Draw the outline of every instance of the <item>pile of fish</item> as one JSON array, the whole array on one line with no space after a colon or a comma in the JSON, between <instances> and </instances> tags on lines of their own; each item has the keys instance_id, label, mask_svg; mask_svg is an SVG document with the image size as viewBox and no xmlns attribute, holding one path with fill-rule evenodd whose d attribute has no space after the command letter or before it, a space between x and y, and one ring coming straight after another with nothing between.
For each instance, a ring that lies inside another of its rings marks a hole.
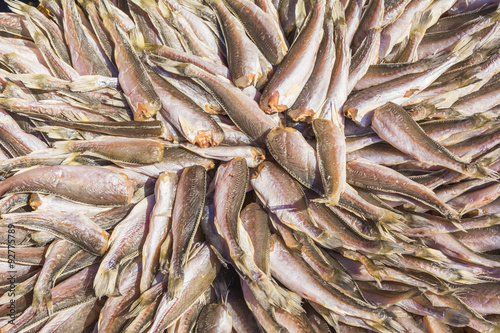
<instances>
[{"instance_id":1,"label":"pile of fish","mask_svg":"<svg viewBox=\"0 0 500 333\"><path fill-rule=\"evenodd\" d=\"M498 0L42 0L37 9L16 0L5 0L13 12L0 14L0 332L199 332L238 333L259 332L500 332L500 9Z\"/></svg>"}]
</instances>

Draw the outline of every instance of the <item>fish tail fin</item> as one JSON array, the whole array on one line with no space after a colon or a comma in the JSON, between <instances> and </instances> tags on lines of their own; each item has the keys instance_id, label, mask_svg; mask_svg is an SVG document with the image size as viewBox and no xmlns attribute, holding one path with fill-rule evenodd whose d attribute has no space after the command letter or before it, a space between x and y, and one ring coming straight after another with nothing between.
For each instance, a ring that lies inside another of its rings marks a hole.
<instances>
[{"instance_id":1,"label":"fish tail fin","mask_svg":"<svg viewBox=\"0 0 500 333\"><path fill-rule=\"evenodd\" d=\"M396 316L396 314L391 311L387 310L384 311L389 314L390 318L386 318L378 322L373 321L369 320L365 321L368 325L375 329L376 331L385 333L389 333L404 332L405 330L399 323L394 320Z\"/></svg>"},{"instance_id":2,"label":"fish tail fin","mask_svg":"<svg viewBox=\"0 0 500 333\"><path fill-rule=\"evenodd\" d=\"M304 310L301 305L302 298L298 295L284 288L280 287L277 283L273 281L273 285L274 284L276 289L281 296L286 300L286 302L282 308L295 315L299 315L304 312Z\"/></svg>"},{"instance_id":3,"label":"fish tail fin","mask_svg":"<svg viewBox=\"0 0 500 333\"><path fill-rule=\"evenodd\" d=\"M454 273L455 276L449 279L451 283L458 284L473 284L484 283L486 279L479 278L475 273L464 270L456 270L455 275Z\"/></svg>"},{"instance_id":4,"label":"fish tail fin","mask_svg":"<svg viewBox=\"0 0 500 333\"><path fill-rule=\"evenodd\" d=\"M182 291L184 282L184 273L182 270L170 275L169 276L168 280L167 295L168 299L171 300L178 296L179 296Z\"/></svg>"},{"instance_id":5,"label":"fish tail fin","mask_svg":"<svg viewBox=\"0 0 500 333\"><path fill-rule=\"evenodd\" d=\"M160 270L165 273L169 271L170 261L172 246L172 236L170 232L169 232L166 237L160 248L159 258L160 266Z\"/></svg>"},{"instance_id":6,"label":"fish tail fin","mask_svg":"<svg viewBox=\"0 0 500 333\"><path fill-rule=\"evenodd\" d=\"M98 298L102 298L104 296L122 296L119 292L116 287L118 276L119 271L117 266L111 269L108 268L101 264L94 280L94 284L95 294Z\"/></svg>"},{"instance_id":7,"label":"fish tail fin","mask_svg":"<svg viewBox=\"0 0 500 333\"><path fill-rule=\"evenodd\" d=\"M70 141L57 141L53 143L53 148L63 153L66 153L71 152L69 145L72 142Z\"/></svg>"},{"instance_id":8,"label":"fish tail fin","mask_svg":"<svg viewBox=\"0 0 500 333\"><path fill-rule=\"evenodd\" d=\"M500 177L499 173L486 167L479 163L470 163L466 168L467 172L471 177L489 179L489 180L498 181Z\"/></svg>"},{"instance_id":9,"label":"fish tail fin","mask_svg":"<svg viewBox=\"0 0 500 333\"><path fill-rule=\"evenodd\" d=\"M420 258L432 261L434 262L443 263L445 264L450 262L450 259L444 254L441 251L424 246L419 245L414 247L413 246L414 251L414 255Z\"/></svg>"},{"instance_id":10,"label":"fish tail fin","mask_svg":"<svg viewBox=\"0 0 500 333\"><path fill-rule=\"evenodd\" d=\"M154 300L150 300L152 299L147 294L143 292L139 298L133 302L126 317L129 318L133 318L137 316L141 311L149 306Z\"/></svg>"},{"instance_id":11,"label":"fish tail fin","mask_svg":"<svg viewBox=\"0 0 500 333\"><path fill-rule=\"evenodd\" d=\"M411 29L412 31L420 34L424 34L425 32L429 27L433 19L432 10L428 10L424 12L423 12L417 20L415 20Z\"/></svg>"},{"instance_id":12,"label":"fish tail fin","mask_svg":"<svg viewBox=\"0 0 500 333\"><path fill-rule=\"evenodd\" d=\"M16 0L5 0L5 2L8 6L10 10L14 13L22 15L30 13L29 12L30 6L20 1Z\"/></svg>"},{"instance_id":13,"label":"fish tail fin","mask_svg":"<svg viewBox=\"0 0 500 333\"><path fill-rule=\"evenodd\" d=\"M150 55L151 60L152 59L153 63L161 65L161 68L168 72L179 75L189 77L196 77L196 73L202 69L193 64L189 63L182 62L154 55Z\"/></svg>"},{"instance_id":14,"label":"fish tail fin","mask_svg":"<svg viewBox=\"0 0 500 333\"><path fill-rule=\"evenodd\" d=\"M129 33L130 35L129 37L132 45L136 51L142 51L145 49L146 45L145 41L144 36L141 31L137 28L133 28Z\"/></svg>"},{"instance_id":15,"label":"fish tail fin","mask_svg":"<svg viewBox=\"0 0 500 333\"><path fill-rule=\"evenodd\" d=\"M343 242L341 238L341 235L335 232L333 232L329 230L323 230L320 236L314 238L312 237L314 240L324 247L330 249L338 248L342 246Z\"/></svg>"},{"instance_id":16,"label":"fish tail fin","mask_svg":"<svg viewBox=\"0 0 500 333\"><path fill-rule=\"evenodd\" d=\"M49 314L52 314L53 310L53 308L52 295L50 290L39 290L35 285L32 302L33 310L35 314L39 313L42 309L44 305L45 305Z\"/></svg>"},{"instance_id":17,"label":"fish tail fin","mask_svg":"<svg viewBox=\"0 0 500 333\"><path fill-rule=\"evenodd\" d=\"M447 324L454 327L463 327L468 325L469 324L469 320L465 311L455 309L451 308L439 308L444 312L444 316L442 319L443 323Z\"/></svg>"},{"instance_id":18,"label":"fish tail fin","mask_svg":"<svg viewBox=\"0 0 500 333\"><path fill-rule=\"evenodd\" d=\"M338 204L340 197L340 193L339 193L333 197L329 196L330 197L322 197L314 199L310 200L318 203L322 203L328 206L335 206Z\"/></svg>"}]
</instances>

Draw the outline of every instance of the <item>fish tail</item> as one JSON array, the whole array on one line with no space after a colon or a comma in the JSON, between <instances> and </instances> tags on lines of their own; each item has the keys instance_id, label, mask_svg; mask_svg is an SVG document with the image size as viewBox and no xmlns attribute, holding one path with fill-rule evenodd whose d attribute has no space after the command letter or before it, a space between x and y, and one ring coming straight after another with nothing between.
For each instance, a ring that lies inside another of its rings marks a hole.
<instances>
[{"instance_id":1,"label":"fish tail","mask_svg":"<svg viewBox=\"0 0 500 333\"><path fill-rule=\"evenodd\" d=\"M149 306L154 300L151 299L148 295L143 292L139 298L133 302L126 317L128 318L132 318L138 316L141 311Z\"/></svg>"},{"instance_id":2,"label":"fish tail","mask_svg":"<svg viewBox=\"0 0 500 333\"><path fill-rule=\"evenodd\" d=\"M432 20L433 19L432 10L428 10L424 12L423 12L418 19L414 21L411 31L421 34L424 34Z\"/></svg>"},{"instance_id":3,"label":"fish tail","mask_svg":"<svg viewBox=\"0 0 500 333\"><path fill-rule=\"evenodd\" d=\"M484 283L486 279L483 279L479 278L476 274L465 270L456 270L456 276L452 278L448 279L451 280L448 282L451 282L455 284L473 284Z\"/></svg>"},{"instance_id":4,"label":"fish tail","mask_svg":"<svg viewBox=\"0 0 500 333\"><path fill-rule=\"evenodd\" d=\"M475 178L482 178L495 181L499 180L500 176L500 174L497 172L486 167L481 164L477 163L471 163L466 166L466 170L467 174L468 175Z\"/></svg>"},{"instance_id":5,"label":"fish tail","mask_svg":"<svg viewBox=\"0 0 500 333\"><path fill-rule=\"evenodd\" d=\"M118 267L111 269L107 268L101 264L94 280L94 284L95 294L98 298L102 298L104 296L121 296L116 287L118 276Z\"/></svg>"},{"instance_id":6,"label":"fish tail","mask_svg":"<svg viewBox=\"0 0 500 333\"><path fill-rule=\"evenodd\" d=\"M159 259L160 266L160 270L165 273L169 271L171 252L171 245L172 237L171 233L168 233L166 238L160 248Z\"/></svg>"},{"instance_id":7,"label":"fish tail","mask_svg":"<svg viewBox=\"0 0 500 333\"><path fill-rule=\"evenodd\" d=\"M184 273L181 269L181 271L176 272L176 274L171 274L168 279L167 296L169 300L171 300L180 295L184 282Z\"/></svg>"},{"instance_id":8,"label":"fish tail","mask_svg":"<svg viewBox=\"0 0 500 333\"><path fill-rule=\"evenodd\" d=\"M33 298L32 302L33 310L35 314L39 313L42 309L44 304L47 308L47 311L51 314L53 310L53 308L52 295L50 290L45 290L39 291L35 286L35 291L33 294Z\"/></svg>"},{"instance_id":9,"label":"fish tail","mask_svg":"<svg viewBox=\"0 0 500 333\"><path fill-rule=\"evenodd\" d=\"M328 206L335 206L338 204L340 197L340 192L339 194L334 196L324 197L313 199L311 201L324 204Z\"/></svg>"},{"instance_id":10,"label":"fish tail","mask_svg":"<svg viewBox=\"0 0 500 333\"><path fill-rule=\"evenodd\" d=\"M30 6L17 0L5 0L5 2L9 7L9 8L12 12L17 14L24 15L25 13L29 13Z\"/></svg>"},{"instance_id":11,"label":"fish tail","mask_svg":"<svg viewBox=\"0 0 500 333\"><path fill-rule=\"evenodd\" d=\"M404 332L405 330L403 327L392 318L386 318L386 319L379 321L381 322L369 321L367 319L366 323L377 331L380 332L389 333Z\"/></svg>"},{"instance_id":12,"label":"fish tail","mask_svg":"<svg viewBox=\"0 0 500 333\"><path fill-rule=\"evenodd\" d=\"M441 251L424 246L415 246L414 248L415 252L414 255L420 258L436 262L443 263L449 263L450 259L444 254Z\"/></svg>"},{"instance_id":13,"label":"fish tail","mask_svg":"<svg viewBox=\"0 0 500 333\"><path fill-rule=\"evenodd\" d=\"M71 141L57 141L53 143L53 148L55 148L55 149L65 153L70 152L71 152L71 150L69 146L70 142Z\"/></svg>"},{"instance_id":14,"label":"fish tail","mask_svg":"<svg viewBox=\"0 0 500 333\"><path fill-rule=\"evenodd\" d=\"M443 323L455 327L463 327L468 325L469 324L469 320L467 316L467 313L463 311L451 308L439 308L444 312L444 316L442 319Z\"/></svg>"},{"instance_id":15,"label":"fish tail","mask_svg":"<svg viewBox=\"0 0 500 333\"><path fill-rule=\"evenodd\" d=\"M281 296L286 300L284 305L283 308L289 312L295 315L299 315L304 312L304 310L301 306L301 304L302 298L298 295L294 293L279 286L277 283L273 281L273 283L276 289Z\"/></svg>"},{"instance_id":16,"label":"fish tail","mask_svg":"<svg viewBox=\"0 0 500 333\"><path fill-rule=\"evenodd\" d=\"M326 248L332 249L341 247L343 244L343 242L341 238L341 235L335 232L333 232L329 230L323 230L320 236L313 238L313 239L321 245Z\"/></svg>"}]
</instances>

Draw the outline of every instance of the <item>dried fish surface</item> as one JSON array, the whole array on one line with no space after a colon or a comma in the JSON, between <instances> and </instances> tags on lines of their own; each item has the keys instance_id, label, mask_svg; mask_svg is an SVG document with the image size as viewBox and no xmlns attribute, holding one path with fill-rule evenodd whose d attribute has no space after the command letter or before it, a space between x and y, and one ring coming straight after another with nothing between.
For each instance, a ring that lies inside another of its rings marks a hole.
<instances>
[{"instance_id":1,"label":"dried fish surface","mask_svg":"<svg viewBox=\"0 0 500 333\"><path fill-rule=\"evenodd\" d=\"M37 9L17 0L5 0L12 13L0 13L0 332L250 333L405 332L500 332L500 182L500 83L500 6L497 0L43 0Z\"/></svg>"}]
</instances>

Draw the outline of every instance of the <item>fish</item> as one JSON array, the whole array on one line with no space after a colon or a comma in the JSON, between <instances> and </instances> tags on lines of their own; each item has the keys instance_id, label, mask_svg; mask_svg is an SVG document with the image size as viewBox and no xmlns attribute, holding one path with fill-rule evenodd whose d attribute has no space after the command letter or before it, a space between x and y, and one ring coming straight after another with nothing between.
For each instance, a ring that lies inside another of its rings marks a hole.
<instances>
[{"instance_id":1,"label":"fish","mask_svg":"<svg viewBox=\"0 0 500 333\"><path fill-rule=\"evenodd\" d=\"M184 270L192 248L195 234L199 225L205 201L206 187L206 171L203 167L195 165L184 169L179 179L178 185L173 206L171 228L172 238L172 253L169 270L168 295L169 300L172 300L182 292L184 277Z\"/></svg>"},{"instance_id":2,"label":"fish","mask_svg":"<svg viewBox=\"0 0 500 333\"><path fill-rule=\"evenodd\" d=\"M313 70L315 58L322 39L325 8L325 0L320 0L315 3L310 15L307 20L303 29L278 67L276 72L263 90L259 103L261 108L266 112L271 113L284 111L292 106Z\"/></svg>"},{"instance_id":3,"label":"fish","mask_svg":"<svg viewBox=\"0 0 500 333\"><path fill-rule=\"evenodd\" d=\"M481 178L495 177L495 173L479 164L471 163L467 163L461 160L440 144L428 137L414 120L399 106L393 103L389 103L375 110L372 127L382 139L390 143L398 149L415 158L420 161L435 165L440 165L470 176ZM391 121L402 124L405 123L405 132L397 131L401 136L396 141L389 137L389 133L388 128L383 125L384 114L392 114ZM409 135L411 127L412 138L408 141L403 139L405 135ZM411 142L414 144L403 146L402 142ZM416 140L417 136L420 139Z\"/></svg>"}]
</instances>

